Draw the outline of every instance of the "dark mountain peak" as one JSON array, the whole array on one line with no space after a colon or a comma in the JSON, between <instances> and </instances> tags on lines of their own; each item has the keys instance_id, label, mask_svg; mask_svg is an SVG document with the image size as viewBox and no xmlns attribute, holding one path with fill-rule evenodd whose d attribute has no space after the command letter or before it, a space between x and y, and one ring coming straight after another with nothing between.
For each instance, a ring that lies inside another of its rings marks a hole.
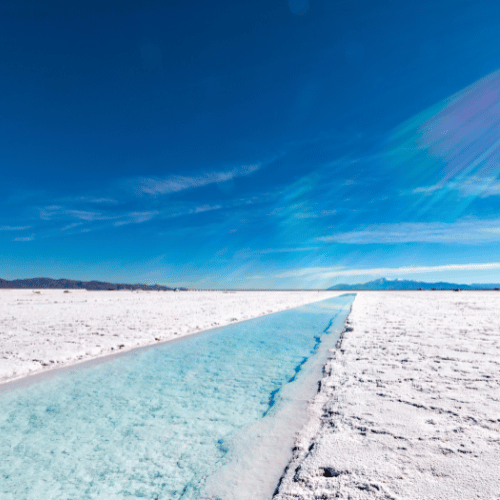
<instances>
[{"instance_id":1,"label":"dark mountain peak","mask_svg":"<svg viewBox=\"0 0 500 500\"><path fill-rule=\"evenodd\" d=\"M0 288L19 289L75 289L98 290L171 290L174 288L162 286L157 284L153 285L137 284L121 284L97 281L93 280L89 282L65 279L55 279L42 277L37 278L7 281L9 280L0 279ZM185 288L178 288L184 291Z\"/></svg>"}]
</instances>

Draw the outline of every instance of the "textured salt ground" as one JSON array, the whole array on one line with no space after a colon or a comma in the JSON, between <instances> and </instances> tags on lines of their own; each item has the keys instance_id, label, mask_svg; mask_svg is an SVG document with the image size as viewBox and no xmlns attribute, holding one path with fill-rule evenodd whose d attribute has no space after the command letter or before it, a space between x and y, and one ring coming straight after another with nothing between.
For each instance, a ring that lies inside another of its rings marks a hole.
<instances>
[{"instance_id":1,"label":"textured salt ground","mask_svg":"<svg viewBox=\"0 0 500 500\"><path fill-rule=\"evenodd\" d=\"M72 290L66 293L62 290L0 290L0 384L34 374L131 349L180 338L190 334L337 296L340 292L177 292L87 291Z\"/></svg>"},{"instance_id":2,"label":"textured salt ground","mask_svg":"<svg viewBox=\"0 0 500 500\"><path fill-rule=\"evenodd\" d=\"M344 498L353 500L372 499L500 499L500 292L361 292L356 296L341 347L333 352L325 368L320 391L310 405L311 418L298 436L293 457L274 496L275 500Z\"/></svg>"}]
</instances>

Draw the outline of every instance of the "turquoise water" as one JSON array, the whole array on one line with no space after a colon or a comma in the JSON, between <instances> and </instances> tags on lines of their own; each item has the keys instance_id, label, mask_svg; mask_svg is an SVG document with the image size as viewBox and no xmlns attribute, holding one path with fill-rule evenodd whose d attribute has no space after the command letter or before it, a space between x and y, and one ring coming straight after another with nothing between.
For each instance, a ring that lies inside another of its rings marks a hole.
<instances>
[{"instance_id":1,"label":"turquoise water","mask_svg":"<svg viewBox=\"0 0 500 500\"><path fill-rule=\"evenodd\" d=\"M230 457L231 435L256 421L268 418L283 402L280 398L281 389L302 376L320 346L335 344L354 296L345 295L317 303L232 325L152 349L134 351L103 364L44 380L33 385L0 395L0 496L1 500L36 499L123 499L127 498L176 499L198 498L207 478Z\"/></svg>"}]
</instances>

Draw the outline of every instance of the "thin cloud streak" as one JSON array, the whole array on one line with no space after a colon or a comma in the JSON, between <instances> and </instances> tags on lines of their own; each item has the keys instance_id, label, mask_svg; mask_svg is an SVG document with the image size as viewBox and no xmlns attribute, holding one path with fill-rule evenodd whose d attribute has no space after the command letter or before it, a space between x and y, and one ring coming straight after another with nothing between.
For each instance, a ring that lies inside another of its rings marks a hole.
<instances>
[{"instance_id":1,"label":"thin cloud streak","mask_svg":"<svg viewBox=\"0 0 500 500\"><path fill-rule=\"evenodd\" d=\"M136 224L146 222L156 217L160 213L157 211L145 211L141 212L130 212L125 215L126 219L117 221L113 223L116 226L121 226L131 224Z\"/></svg>"},{"instance_id":2,"label":"thin cloud streak","mask_svg":"<svg viewBox=\"0 0 500 500\"><path fill-rule=\"evenodd\" d=\"M319 211L303 212L295 214L295 217L301 219L312 218L316 218L332 216L338 212L337 210L321 210Z\"/></svg>"},{"instance_id":3,"label":"thin cloud streak","mask_svg":"<svg viewBox=\"0 0 500 500\"><path fill-rule=\"evenodd\" d=\"M468 219L450 223L433 222L429 223L400 223L375 225L359 230L337 233L332 235L315 238L316 240L328 243L337 243L363 245L368 244L428 243L446 243L473 244L491 242L500 240L500 219L488 220L478 220Z\"/></svg>"},{"instance_id":4,"label":"thin cloud streak","mask_svg":"<svg viewBox=\"0 0 500 500\"><path fill-rule=\"evenodd\" d=\"M309 251L313 251L318 249L322 247L300 247L298 248L282 248L274 249L270 248L270 249L259 250L254 253L258 254L281 253L296 252Z\"/></svg>"},{"instance_id":5,"label":"thin cloud streak","mask_svg":"<svg viewBox=\"0 0 500 500\"><path fill-rule=\"evenodd\" d=\"M56 233L61 234L73 234L77 232L92 232L108 228L144 223L155 220L165 220L181 217L201 215L207 212L232 209L264 202L271 195L267 193L247 199L238 199L228 203L192 202L178 202L160 207L159 202L152 197L142 197L139 201L136 196L131 198L129 189L125 197L115 196L117 191L105 192L89 194L84 193L74 197L63 197L55 198L41 192L33 193L29 198L40 197L29 207L41 224L35 224L38 230L46 228L46 237ZM136 191L139 183L146 182L146 192L155 193L172 192L219 183L224 191L223 184L239 177L250 175L276 159L272 158L264 163L244 166L225 171L208 172L193 176L181 176L158 179L135 178L122 181L122 186L133 183ZM26 220L18 219L9 225L0 226L0 231L20 231L34 226L26 224ZM53 226L59 224L58 228Z\"/></svg>"},{"instance_id":6,"label":"thin cloud streak","mask_svg":"<svg viewBox=\"0 0 500 500\"><path fill-rule=\"evenodd\" d=\"M500 269L500 262L492 262L494 263L471 264L453 264L434 266L413 266L393 268L350 269L328 268L303 268L276 275L275 278L301 278L309 281L333 278L341 276L395 275L416 274L436 272L457 271L475 271Z\"/></svg>"},{"instance_id":7,"label":"thin cloud streak","mask_svg":"<svg viewBox=\"0 0 500 500\"><path fill-rule=\"evenodd\" d=\"M195 214L202 213L209 211L223 209L222 205L213 205L204 204L206 205L199 206L191 210L187 213L191 214Z\"/></svg>"},{"instance_id":8,"label":"thin cloud streak","mask_svg":"<svg viewBox=\"0 0 500 500\"><path fill-rule=\"evenodd\" d=\"M77 199L79 201L96 204L119 204L118 200L110 198L100 197L102 198L85 197L81 197Z\"/></svg>"},{"instance_id":9,"label":"thin cloud streak","mask_svg":"<svg viewBox=\"0 0 500 500\"><path fill-rule=\"evenodd\" d=\"M32 236L24 237L18 237L14 239L14 241L21 242L26 242L33 241L35 239L34 235L30 235Z\"/></svg>"},{"instance_id":10,"label":"thin cloud streak","mask_svg":"<svg viewBox=\"0 0 500 500\"><path fill-rule=\"evenodd\" d=\"M465 179L459 179L455 181L445 182L439 182L433 185L417 187L410 192L413 194L418 194L431 195L439 191L444 190L448 191L452 190L457 191L464 197L471 196L476 196L482 198L486 198L492 196L500 196L500 179L489 177L470 176Z\"/></svg>"},{"instance_id":11,"label":"thin cloud streak","mask_svg":"<svg viewBox=\"0 0 500 500\"><path fill-rule=\"evenodd\" d=\"M61 206L55 205L51 205L43 208L39 210L40 219L44 220L61 219L69 217L89 222L104 220L108 220L116 218L115 216L104 215L100 212L83 210L67 209Z\"/></svg>"},{"instance_id":12,"label":"thin cloud streak","mask_svg":"<svg viewBox=\"0 0 500 500\"><path fill-rule=\"evenodd\" d=\"M162 179L156 178L140 178L137 183L137 189L140 193L152 195L160 195L178 192L205 186L212 184L217 184L226 182L236 178L250 175L260 169L262 164L252 165L234 168L228 171L207 172L196 176L170 176Z\"/></svg>"},{"instance_id":13,"label":"thin cloud streak","mask_svg":"<svg viewBox=\"0 0 500 500\"><path fill-rule=\"evenodd\" d=\"M79 226L83 224L83 222L77 222L69 224L64 227L59 230L61 231L66 231L74 228Z\"/></svg>"},{"instance_id":14,"label":"thin cloud streak","mask_svg":"<svg viewBox=\"0 0 500 500\"><path fill-rule=\"evenodd\" d=\"M32 226L1 226L0 229L0 231L19 231L28 229Z\"/></svg>"},{"instance_id":15,"label":"thin cloud streak","mask_svg":"<svg viewBox=\"0 0 500 500\"><path fill-rule=\"evenodd\" d=\"M350 276L373 275L396 275L417 273L417 274L434 272L457 271L474 271L500 269L500 263L485 263L483 264L444 265L438 266L421 266L411 267L389 268L359 269L353 270L335 271L323 273L317 278L331 278L339 276Z\"/></svg>"}]
</instances>

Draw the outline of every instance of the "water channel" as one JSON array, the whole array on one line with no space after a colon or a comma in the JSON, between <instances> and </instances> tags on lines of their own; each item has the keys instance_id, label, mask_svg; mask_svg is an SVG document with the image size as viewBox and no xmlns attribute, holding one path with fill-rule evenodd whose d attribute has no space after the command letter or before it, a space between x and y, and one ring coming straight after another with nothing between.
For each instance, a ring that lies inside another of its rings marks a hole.
<instances>
[{"instance_id":1,"label":"water channel","mask_svg":"<svg viewBox=\"0 0 500 500\"><path fill-rule=\"evenodd\" d=\"M355 295L347 294L319 302L228 326L153 348L136 350L105 362L43 379L31 385L0 393L0 497L4 500L25 499L66 500L146 498L151 499L216 499L229 500L271 497L273 488L291 454L294 433L305 423L308 398L314 396L329 349L335 345Z\"/></svg>"}]
</instances>

